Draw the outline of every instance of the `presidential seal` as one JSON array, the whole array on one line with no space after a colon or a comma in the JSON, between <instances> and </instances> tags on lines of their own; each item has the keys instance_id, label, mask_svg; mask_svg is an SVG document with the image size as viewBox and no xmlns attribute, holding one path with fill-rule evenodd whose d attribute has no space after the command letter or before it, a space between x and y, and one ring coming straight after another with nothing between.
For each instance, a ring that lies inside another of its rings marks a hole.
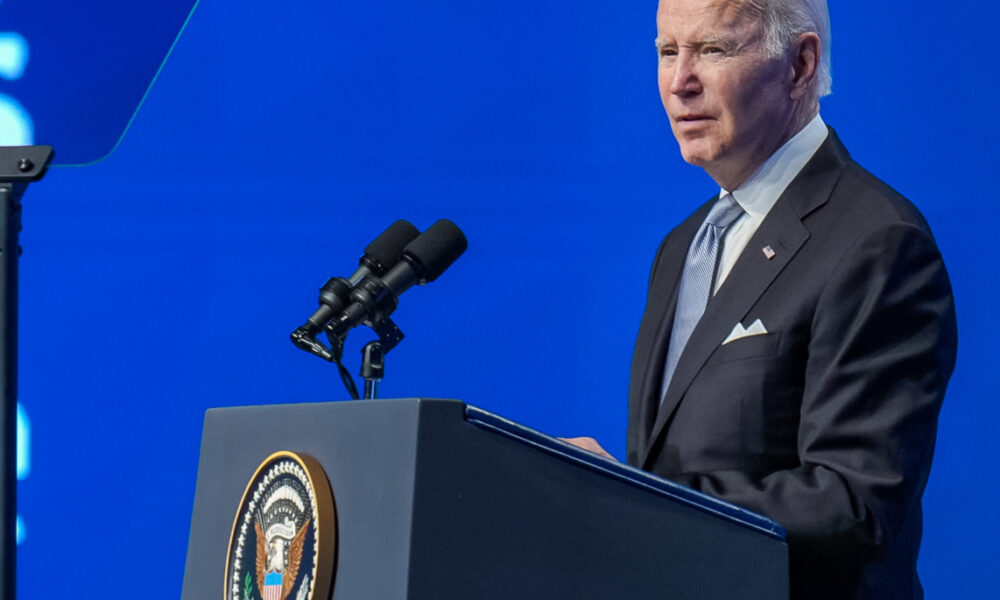
<instances>
[{"instance_id":1,"label":"presidential seal","mask_svg":"<svg viewBox=\"0 0 1000 600\"><path fill-rule=\"evenodd\" d=\"M327 478L319 464L307 455L281 451L269 456L257 469L247 486L235 518L229 544L224 599L229 600L328 600L333 582L336 545L336 528L333 498Z\"/></svg>"}]
</instances>

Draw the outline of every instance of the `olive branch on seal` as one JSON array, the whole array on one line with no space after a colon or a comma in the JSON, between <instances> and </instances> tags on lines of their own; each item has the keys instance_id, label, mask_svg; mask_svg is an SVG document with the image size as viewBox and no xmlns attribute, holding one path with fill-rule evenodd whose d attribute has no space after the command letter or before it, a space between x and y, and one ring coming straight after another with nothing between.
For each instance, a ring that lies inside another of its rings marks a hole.
<instances>
[{"instance_id":1,"label":"olive branch on seal","mask_svg":"<svg viewBox=\"0 0 1000 600\"><path fill-rule=\"evenodd\" d=\"M252 600L252 581L250 573L247 573L244 581L243 600Z\"/></svg>"}]
</instances>

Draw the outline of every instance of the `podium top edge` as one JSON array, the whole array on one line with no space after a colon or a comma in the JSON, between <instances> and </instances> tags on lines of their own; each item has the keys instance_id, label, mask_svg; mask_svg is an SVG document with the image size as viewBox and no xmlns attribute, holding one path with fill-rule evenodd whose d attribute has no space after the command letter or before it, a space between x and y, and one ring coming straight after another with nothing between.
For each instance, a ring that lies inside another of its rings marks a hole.
<instances>
[{"instance_id":1,"label":"podium top edge","mask_svg":"<svg viewBox=\"0 0 1000 600\"><path fill-rule=\"evenodd\" d=\"M781 541L786 541L786 531L781 525L764 516L679 484L614 460L604 458L543 433L473 406L465 405L465 417L467 422L532 446L538 450L555 455L560 458L673 500L714 516L743 526Z\"/></svg>"}]
</instances>

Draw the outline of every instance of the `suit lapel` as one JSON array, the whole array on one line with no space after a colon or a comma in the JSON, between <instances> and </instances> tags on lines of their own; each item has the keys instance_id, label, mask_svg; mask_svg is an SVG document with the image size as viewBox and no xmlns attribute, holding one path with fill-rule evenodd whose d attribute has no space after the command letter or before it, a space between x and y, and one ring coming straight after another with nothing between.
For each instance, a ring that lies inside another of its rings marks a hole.
<instances>
[{"instance_id":1,"label":"suit lapel","mask_svg":"<svg viewBox=\"0 0 1000 600\"><path fill-rule=\"evenodd\" d=\"M701 223L718 197L707 201L703 206L677 227L661 248L651 279L646 312L641 330L652 334L640 334L635 354L636 359L641 361L642 372L638 392L630 398L630 423L634 425L635 446L641 453L647 446L660 396L662 378L677 300L678 288L688 249Z\"/></svg>"},{"instance_id":2,"label":"suit lapel","mask_svg":"<svg viewBox=\"0 0 1000 600\"><path fill-rule=\"evenodd\" d=\"M662 405L652 412L655 417L639 459L641 465L645 467L655 441L663 432L692 382L737 322L741 322L756 302L809 238L809 233L801 219L827 202L849 156L831 129L828 139L777 201L749 242L716 295L711 298L704 314L694 330L679 360ZM656 338L662 345L646 372L657 371L662 377L663 355L669 342L670 326L666 325L665 339ZM761 249L770 245L775 252L773 259L768 259ZM658 404L660 387L657 381L654 404Z\"/></svg>"}]
</instances>

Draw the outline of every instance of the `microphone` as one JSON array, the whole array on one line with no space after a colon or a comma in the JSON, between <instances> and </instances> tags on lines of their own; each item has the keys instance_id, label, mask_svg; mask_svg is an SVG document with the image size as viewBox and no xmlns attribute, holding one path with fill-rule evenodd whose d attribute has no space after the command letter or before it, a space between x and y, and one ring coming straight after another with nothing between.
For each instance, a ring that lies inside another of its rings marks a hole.
<instances>
[{"instance_id":1,"label":"microphone","mask_svg":"<svg viewBox=\"0 0 1000 600\"><path fill-rule=\"evenodd\" d=\"M407 244L403 250L399 262L381 278L374 274L366 276L351 290L350 297L352 303L338 316L327 323L327 329L331 336L342 337L353 327L362 323L380 323L392 313L398 304L398 296L415 284L422 285L436 280L467 248L467 240L461 230L450 220L442 219L434 223L422 234Z\"/></svg>"},{"instance_id":2,"label":"microphone","mask_svg":"<svg viewBox=\"0 0 1000 600\"><path fill-rule=\"evenodd\" d=\"M408 221L400 219L391 225L368 245L359 261L359 268L347 279L339 277L331 278L320 289L320 307L291 336L295 345L305 350L315 353L321 346L312 339L325 328L330 319L342 311L350 302L352 288L369 275L380 276L384 274L393 266L397 264L406 245L417 238L421 232Z\"/></svg>"}]
</instances>

